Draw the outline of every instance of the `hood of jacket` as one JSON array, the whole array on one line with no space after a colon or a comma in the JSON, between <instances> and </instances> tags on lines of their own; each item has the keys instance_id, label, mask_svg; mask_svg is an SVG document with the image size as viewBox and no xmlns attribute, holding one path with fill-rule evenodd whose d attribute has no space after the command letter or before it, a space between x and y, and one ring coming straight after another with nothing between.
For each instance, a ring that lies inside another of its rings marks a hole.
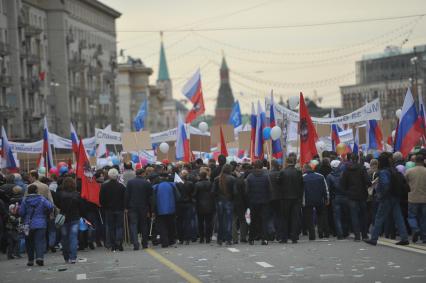
<instances>
[{"instance_id":1,"label":"hood of jacket","mask_svg":"<svg viewBox=\"0 0 426 283\"><path fill-rule=\"evenodd\" d=\"M33 206L38 204L40 202L41 198L45 198L43 196L36 194L30 194L25 197L25 202L29 205Z\"/></svg>"}]
</instances>

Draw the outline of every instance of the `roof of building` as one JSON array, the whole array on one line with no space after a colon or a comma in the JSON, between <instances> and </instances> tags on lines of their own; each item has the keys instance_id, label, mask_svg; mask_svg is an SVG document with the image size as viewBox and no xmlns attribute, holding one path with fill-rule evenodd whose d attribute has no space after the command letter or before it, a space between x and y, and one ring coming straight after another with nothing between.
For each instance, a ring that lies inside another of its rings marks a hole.
<instances>
[{"instance_id":1,"label":"roof of building","mask_svg":"<svg viewBox=\"0 0 426 283\"><path fill-rule=\"evenodd\" d=\"M115 18L119 18L121 15L121 13L116 10L97 0L80 0L87 4L104 12Z\"/></svg>"},{"instance_id":2,"label":"roof of building","mask_svg":"<svg viewBox=\"0 0 426 283\"><path fill-rule=\"evenodd\" d=\"M160 55L159 71L158 76L158 81L163 81L170 80L168 68L166 58L163 42L161 40Z\"/></svg>"}]
</instances>

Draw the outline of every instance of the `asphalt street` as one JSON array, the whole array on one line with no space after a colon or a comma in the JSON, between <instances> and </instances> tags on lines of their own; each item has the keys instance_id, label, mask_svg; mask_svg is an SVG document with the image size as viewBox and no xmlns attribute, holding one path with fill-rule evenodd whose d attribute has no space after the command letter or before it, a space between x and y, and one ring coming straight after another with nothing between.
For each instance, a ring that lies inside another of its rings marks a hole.
<instances>
[{"instance_id":1,"label":"asphalt street","mask_svg":"<svg viewBox=\"0 0 426 283\"><path fill-rule=\"evenodd\" d=\"M391 241L383 240L382 244L375 247L363 243L350 240L338 241L334 239L311 241L303 239L297 244L287 244L271 243L267 246L261 246L259 242L252 246L245 244L219 247L215 244L204 244L192 243L188 246L180 245L168 248L153 247L147 250L133 251L131 246L126 246L124 252L112 252L102 248L91 251L83 251L78 254L79 261L76 265L64 264L60 252L53 254L46 255L44 267L26 267L26 258L15 260L6 260L3 254L0 260L0 282L73 282L77 281L104 282L259 282L371 282L426 282L426 245L413 245L409 248L395 248Z\"/></svg>"}]
</instances>

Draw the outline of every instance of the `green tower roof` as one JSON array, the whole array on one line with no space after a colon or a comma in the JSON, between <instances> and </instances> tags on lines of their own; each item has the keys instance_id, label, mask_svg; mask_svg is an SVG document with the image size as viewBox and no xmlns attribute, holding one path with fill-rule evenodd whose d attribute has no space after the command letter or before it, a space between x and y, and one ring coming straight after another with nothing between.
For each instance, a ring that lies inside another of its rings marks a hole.
<instances>
[{"instance_id":1,"label":"green tower roof","mask_svg":"<svg viewBox=\"0 0 426 283\"><path fill-rule=\"evenodd\" d=\"M161 41L160 54L159 72L158 75L158 81L163 81L170 80L167 64L164 47L163 45L163 41Z\"/></svg>"}]
</instances>

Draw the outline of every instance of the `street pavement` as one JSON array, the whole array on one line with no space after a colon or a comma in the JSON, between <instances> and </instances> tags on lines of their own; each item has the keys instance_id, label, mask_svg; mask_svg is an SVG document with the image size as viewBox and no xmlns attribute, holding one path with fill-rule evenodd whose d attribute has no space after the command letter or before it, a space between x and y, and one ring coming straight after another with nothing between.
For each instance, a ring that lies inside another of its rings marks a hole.
<instances>
[{"instance_id":1,"label":"street pavement","mask_svg":"<svg viewBox=\"0 0 426 283\"><path fill-rule=\"evenodd\" d=\"M253 246L246 244L219 247L215 244L204 244L192 243L188 246L184 245L163 249L159 247L153 247L147 250L133 251L132 246L126 246L124 252L112 252L102 248L91 251L83 251L78 253L79 262L75 265L65 264L59 252L46 254L44 267L27 267L25 258L17 260L6 260L3 254L0 259L0 282L59 282L63 283L79 281L102 282L347 282L426 282L426 245L422 244L399 248L394 246L391 240L382 240L380 245L374 247L361 242L349 240L338 241L334 239L310 241L303 238L298 244L281 244L274 242L264 247L258 242Z\"/></svg>"}]
</instances>

